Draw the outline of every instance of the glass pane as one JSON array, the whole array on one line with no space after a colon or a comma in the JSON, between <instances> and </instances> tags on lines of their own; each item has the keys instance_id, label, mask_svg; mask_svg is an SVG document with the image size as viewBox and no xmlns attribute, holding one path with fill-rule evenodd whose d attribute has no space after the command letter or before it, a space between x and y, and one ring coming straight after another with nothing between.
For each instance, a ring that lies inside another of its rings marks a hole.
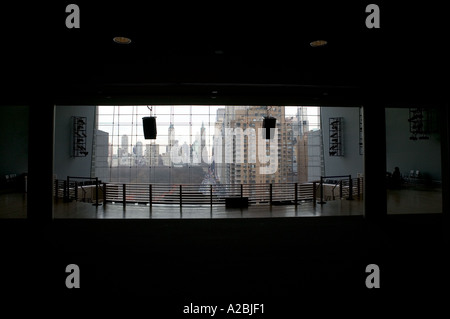
<instances>
[{"instance_id":1,"label":"glass pane","mask_svg":"<svg viewBox=\"0 0 450 319\"><path fill-rule=\"evenodd\" d=\"M237 183L271 183L306 182L317 179L323 170L322 145L319 108L295 106L291 107L275 106L269 108L265 106L148 106L138 106L98 106L98 124L99 134L105 138L98 143L96 155L99 169L109 165L109 178L116 181L185 183L189 182L193 183L212 182L224 184ZM268 115L276 117L277 138L270 141L260 137L264 117ZM157 126L157 140L145 140L143 134L142 117L151 115L156 116Z\"/></svg>"},{"instance_id":2,"label":"glass pane","mask_svg":"<svg viewBox=\"0 0 450 319\"><path fill-rule=\"evenodd\" d=\"M388 202L388 214L435 213L442 213L442 187L441 164L441 145L439 129L439 116L437 108L387 108L386 113L386 178Z\"/></svg>"}]
</instances>

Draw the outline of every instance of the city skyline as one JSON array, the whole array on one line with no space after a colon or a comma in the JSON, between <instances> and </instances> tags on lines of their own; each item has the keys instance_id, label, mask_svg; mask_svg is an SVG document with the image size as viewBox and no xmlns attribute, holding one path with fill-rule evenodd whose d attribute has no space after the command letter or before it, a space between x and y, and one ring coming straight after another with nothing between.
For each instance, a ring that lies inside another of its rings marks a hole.
<instances>
[{"instance_id":1,"label":"city skyline","mask_svg":"<svg viewBox=\"0 0 450 319\"><path fill-rule=\"evenodd\" d=\"M299 149L307 155L309 147L305 136L308 131L316 131L320 126L319 107L287 107L271 106L267 112L267 106L200 106L164 107L165 111L169 110L170 114L160 114L157 107L152 106L152 115L157 117L158 136L156 140L147 140L143 139L142 124L139 120L142 115L148 116L149 111L146 106L129 106L114 107L112 117L110 112L112 107L98 106L98 129L108 136L108 147L103 147L103 152L97 152L97 157L104 157L97 163L108 164L110 169L116 168L127 169L142 167L187 167L191 168L195 166L212 167L212 175L221 182L232 183L263 181L280 182L291 181L298 178L298 172L307 170L308 162L307 156L300 160ZM277 119L277 133L276 142L270 143L263 139L256 138L262 128L262 119L269 114ZM245 174L236 178L231 173L236 165L241 166ZM302 172L303 179L307 179L308 172ZM160 123L161 118L170 121ZM125 134L134 131L135 136ZM206 124L205 118L210 119ZM144 111L148 114L138 113ZM109 129L110 134L104 129ZM177 132L183 131L184 135ZM260 144L257 148L256 141ZM300 142L305 144L300 147ZM198 114L194 114L194 108ZM192 113L182 114L188 111Z\"/></svg>"},{"instance_id":2,"label":"city skyline","mask_svg":"<svg viewBox=\"0 0 450 319\"><path fill-rule=\"evenodd\" d=\"M156 116L156 120L158 132L156 140L145 140L143 133L142 121L142 117L149 116L149 111L146 105L130 106L118 106L102 105L97 107L97 128L108 133L114 148L113 152L116 152L122 136L127 135L130 139L129 145L135 145L137 141L141 141L144 145L150 141L153 144L158 144L164 146L168 136L168 129L172 123L174 126L174 139L179 141L180 145L186 142L189 146L193 142L189 137L196 136L200 136L200 131L203 124L205 126L206 146L210 146L213 144L214 124L217 120L217 113L219 109L225 109L226 105L220 106L206 106L200 105L152 106L153 110L153 116ZM298 107L306 110L308 118L318 117L319 111L319 107L311 106L284 106L286 117L296 116ZM310 129L312 130L320 128L320 123L310 121ZM263 115L260 115L260 121L262 122ZM116 122L120 116L120 123ZM248 106L236 106L239 107L250 107ZM161 154L165 150L160 150Z\"/></svg>"}]
</instances>

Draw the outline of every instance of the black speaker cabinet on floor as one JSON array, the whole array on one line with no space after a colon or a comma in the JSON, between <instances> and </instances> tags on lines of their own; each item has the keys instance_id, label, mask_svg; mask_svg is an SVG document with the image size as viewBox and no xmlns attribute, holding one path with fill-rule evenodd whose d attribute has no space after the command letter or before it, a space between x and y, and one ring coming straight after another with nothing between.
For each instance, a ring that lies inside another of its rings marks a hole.
<instances>
[{"instance_id":1,"label":"black speaker cabinet on floor","mask_svg":"<svg viewBox=\"0 0 450 319\"><path fill-rule=\"evenodd\" d=\"M142 118L143 122L143 126L145 139L156 139L157 134L156 121L156 117L144 117Z\"/></svg>"},{"instance_id":2,"label":"black speaker cabinet on floor","mask_svg":"<svg viewBox=\"0 0 450 319\"><path fill-rule=\"evenodd\" d=\"M245 208L249 206L248 199L248 197L229 197L225 198L225 207L228 208Z\"/></svg>"},{"instance_id":3,"label":"black speaker cabinet on floor","mask_svg":"<svg viewBox=\"0 0 450 319\"><path fill-rule=\"evenodd\" d=\"M271 130L271 128L275 129L276 125L276 118L272 117L264 117L263 122L262 128L264 128L266 129L265 134L265 139L273 139L275 131L276 130Z\"/></svg>"}]
</instances>

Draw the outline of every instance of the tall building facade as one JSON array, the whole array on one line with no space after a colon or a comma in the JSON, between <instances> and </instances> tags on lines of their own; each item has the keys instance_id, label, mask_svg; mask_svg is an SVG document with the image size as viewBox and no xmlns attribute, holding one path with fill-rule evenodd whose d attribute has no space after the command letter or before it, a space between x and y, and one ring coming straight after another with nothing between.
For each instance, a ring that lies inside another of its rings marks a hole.
<instances>
[{"instance_id":1,"label":"tall building facade","mask_svg":"<svg viewBox=\"0 0 450 319\"><path fill-rule=\"evenodd\" d=\"M292 179L293 169L294 136L292 126L292 121L286 120L283 106L268 107L264 106L225 106L224 111L218 110L216 119L214 143L214 153L216 174L222 184L248 184L271 183L284 183ZM276 118L277 135L271 140L267 140L257 135L262 133L263 118L268 115Z\"/></svg>"},{"instance_id":2,"label":"tall building facade","mask_svg":"<svg viewBox=\"0 0 450 319\"><path fill-rule=\"evenodd\" d=\"M128 147L129 143L128 141L128 137L125 133L121 138L121 155L125 155L128 154Z\"/></svg>"},{"instance_id":3,"label":"tall building facade","mask_svg":"<svg viewBox=\"0 0 450 319\"><path fill-rule=\"evenodd\" d=\"M156 166L160 165L159 146L158 144L146 144L145 155L145 161L147 166Z\"/></svg>"},{"instance_id":4,"label":"tall building facade","mask_svg":"<svg viewBox=\"0 0 450 319\"><path fill-rule=\"evenodd\" d=\"M324 166L323 151L322 132L321 128L310 129L310 121L307 112L308 107L300 106L297 110L295 117L292 117L295 143L294 154L295 159L294 168L294 174L296 177L292 181L302 183L320 180L320 176L324 175ZM316 116L320 121L320 113Z\"/></svg>"}]
</instances>

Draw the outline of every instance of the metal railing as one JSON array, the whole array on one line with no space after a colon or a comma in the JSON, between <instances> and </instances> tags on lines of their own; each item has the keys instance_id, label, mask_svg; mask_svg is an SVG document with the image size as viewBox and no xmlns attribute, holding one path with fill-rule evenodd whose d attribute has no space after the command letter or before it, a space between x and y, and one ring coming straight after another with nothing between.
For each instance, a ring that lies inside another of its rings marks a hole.
<instances>
[{"instance_id":1,"label":"metal railing","mask_svg":"<svg viewBox=\"0 0 450 319\"><path fill-rule=\"evenodd\" d=\"M100 206L100 200L103 198L101 186L101 181L99 181L97 177L86 177L68 176L66 180L60 180L56 179L54 182L54 190L53 194L56 200L60 198L66 201L70 201L74 200L76 201L91 202L95 205ZM88 189L90 190L89 195L88 194Z\"/></svg>"},{"instance_id":2,"label":"metal railing","mask_svg":"<svg viewBox=\"0 0 450 319\"><path fill-rule=\"evenodd\" d=\"M190 205L212 206L225 205L226 199L232 197L246 197L250 205L297 205L302 202L310 201L315 205L318 198L321 205L327 200L334 200L340 198L353 199L356 195L359 199L362 194L362 178L352 179L350 175L344 176L323 176L320 181L304 183L243 184L170 184L120 183L100 183L97 178L87 178L90 182L79 183L79 177L69 177L65 180L55 180L54 195L56 199L85 201L84 190L83 186L89 185L95 187L95 192L90 201L95 200L95 205L100 205L99 202L108 203L137 204L144 204L149 206L158 205L175 205L179 206ZM326 178L341 178L332 183ZM330 190L330 195L326 195L326 188Z\"/></svg>"},{"instance_id":3,"label":"metal railing","mask_svg":"<svg viewBox=\"0 0 450 319\"><path fill-rule=\"evenodd\" d=\"M290 204L297 205L302 201L314 201L314 190L313 183L306 183L302 184L296 183L264 184L228 184L210 185L188 184L177 185L165 184L134 184L102 183L103 203L121 203L125 205L128 203L146 204L151 206L156 205L208 205L212 206L219 205L225 205L226 198L233 197L247 197L249 204L258 205L265 205Z\"/></svg>"},{"instance_id":4,"label":"metal railing","mask_svg":"<svg viewBox=\"0 0 450 319\"><path fill-rule=\"evenodd\" d=\"M338 176L322 176L318 183L320 201L317 203L322 204L326 203L326 200L330 200L341 199L345 198L348 200L352 200L357 196L359 200L362 196L363 184L363 177L353 178L352 179L351 175L340 175Z\"/></svg>"}]
</instances>

